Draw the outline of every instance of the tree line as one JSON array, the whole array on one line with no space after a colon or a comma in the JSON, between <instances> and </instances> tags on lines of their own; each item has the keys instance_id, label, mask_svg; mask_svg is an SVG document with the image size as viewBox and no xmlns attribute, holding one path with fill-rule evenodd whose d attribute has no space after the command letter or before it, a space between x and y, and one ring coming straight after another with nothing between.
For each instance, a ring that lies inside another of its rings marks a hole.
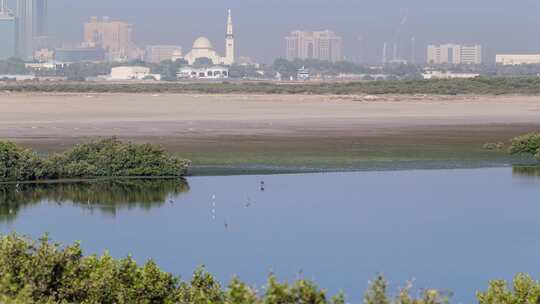
<instances>
[{"instance_id":1,"label":"tree line","mask_svg":"<svg viewBox=\"0 0 540 304\"><path fill-rule=\"evenodd\" d=\"M375 81L304 83L275 83L259 81L255 82L226 81L218 83L187 83L181 84L169 82L151 83L136 83L130 84L83 82L57 82L47 83L25 82L0 84L0 89L4 91L17 92L59 92L82 93L191 93L224 94L312 94L335 95L362 95L367 94L372 95L395 94L466 95L503 95L507 94L534 95L540 94L540 77L479 77L472 79L440 79L424 80L418 79Z\"/></svg>"}]
</instances>

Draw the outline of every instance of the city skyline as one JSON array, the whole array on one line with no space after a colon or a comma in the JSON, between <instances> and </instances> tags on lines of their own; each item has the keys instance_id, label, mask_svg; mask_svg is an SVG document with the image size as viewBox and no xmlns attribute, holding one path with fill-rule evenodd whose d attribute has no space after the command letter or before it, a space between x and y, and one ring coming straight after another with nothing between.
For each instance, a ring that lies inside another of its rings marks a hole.
<instances>
[{"instance_id":1,"label":"city skyline","mask_svg":"<svg viewBox=\"0 0 540 304\"><path fill-rule=\"evenodd\" d=\"M534 13L540 6L537 1L523 0L519 11L510 3L502 1L490 1L480 0L473 3L457 0L467 4L467 10L460 9L458 5L441 9L439 5L431 1L419 0L404 3L395 1L392 6L374 1L359 1L345 0L336 6L334 2L318 0L311 1L299 0L292 2L231 0L216 3L207 1L181 1L163 0L155 2L117 0L112 3L103 0L76 2L58 0L50 3L51 29L61 39L75 41L80 35L80 26L66 26L75 23L81 24L92 15L107 16L133 23L135 28L134 39L138 45L155 44L171 44L189 47L194 39L203 34L214 42L223 38L223 29L217 25L221 25L223 10L230 8L236 12L237 36L242 38L238 48L239 56L251 56L263 62L271 62L274 57L285 57L283 37L295 29L317 30L330 29L340 34L344 40L344 57L354 61L363 56L365 62L380 62L384 41L390 46L398 40L400 57L410 58L410 40L414 35L417 48L417 62L425 62L424 46L441 43L478 44L485 46L486 58L493 58L496 52L536 53L540 51L540 43L533 39L540 28ZM71 14L65 16L60 8L70 9ZM513 22L499 22L502 20L512 20ZM223 53L222 45L217 50ZM359 42L359 35L364 38ZM277 15L280 22L275 21Z\"/></svg>"},{"instance_id":2,"label":"city skyline","mask_svg":"<svg viewBox=\"0 0 540 304\"><path fill-rule=\"evenodd\" d=\"M484 63L494 63L496 53L515 53L524 54L540 52L540 42L533 39L535 31L540 30L540 24L527 13L517 23L510 26L494 22L497 15L502 13L505 4L498 5L476 4L469 7L466 13L456 9L441 11L434 10L433 6L426 2L423 8L409 9L423 0L417 0L408 5L384 6L386 11L381 11L373 1L364 1L365 11L359 12L357 20L351 20L351 15L341 7L328 7L328 1L316 0L309 5L303 0L297 0L293 5L286 5L270 0L257 7L242 0L232 0L212 5L205 1L198 3L188 0L182 5L170 0L160 0L152 5L138 1L119 7L123 0L113 3L100 3L103 1L68 3L63 0L57 0L48 4L48 22L41 21L45 26L33 29L35 36L44 36L48 33L55 38L70 45L79 44L84 33L84 24L92 16L108 16L114 20L121 20L133 25L133 42L142 49L149 45L177 45L187 49L195 39L202 35L213 41L222 40L223 30L218 22L222 17L222 11L230 7L236 12L237 34L241 38L235 56L239 57L248 56L260 62L271 63L274 58L285 57L283 38L298 28L309 31L331 30L343 38L342 57L349 61L367 63L380 63L385 43L387 47L387 60L395 59L421 63L427 61L425 47L432 44L478 44L483 46ZM254 21L264 11L272 12L279 9L286 9L279 16L281 22L274 22L269 13ZM343 7L354 8L361 4L351 0L342 0ZM525 0L522 7L540 8L540 3ZM16 11L16 0L6 0L11 11ZM225 47L218 44L216 51L226 53ZM195 23L189 22L194 15L200 19ZM374 16L364 16L370 7ZM426 20L433 20L435 16L443 16L426 25ZM157 21L157 9L164 15ZM66 9L70 10L70 14L57 14ZM511 18L514 11L508 11L506 19ZM71 23L80 18L85 18L75 25ZM18 0L22 2L36 2L36 0ZM368 23L368 27L354 26ZM422 16L421 11L431 12ZM475 20L486 21L471 24ZM460 16L459 23L454 16ZM46 15L37 18L46 19ZM257 23L252 25L249 21ZM490 18L486 17L491 12Z\"/></svg>"}]
</instances>

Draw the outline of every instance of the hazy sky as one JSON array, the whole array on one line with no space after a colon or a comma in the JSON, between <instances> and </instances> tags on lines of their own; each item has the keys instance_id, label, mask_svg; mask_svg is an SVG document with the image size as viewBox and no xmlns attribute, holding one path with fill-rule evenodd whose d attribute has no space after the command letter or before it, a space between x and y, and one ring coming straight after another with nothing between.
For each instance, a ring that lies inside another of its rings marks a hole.
<instances>
[{"instance_id":1,"label":"hazy sky","mask_svg":"<svg viewBox=\"0 0 540 304\"><path fill-rule=\"evenodd\" d=\"M419 61L425 59L425 46L429 43L454 42L479 43L484 46L487 60L497 52L540 52L540 0L349 0L145 0L49 0L51 34L65 40L80 41L82 34L82 23L92 15L107 16L132 22L135 27L135 39L137 44L181 44L186 52L196 37L203 35L209 37L218 51L222 52L227 8L232 8L239 54L246 55L265 62L284 55L284 36L293 29L315 30L320 29L332 29L344 38L344 54L351 60L363 59L371 62L380 60L383 42L392 43L398 39L402 56L409 60L411 47L410 38L415 36Z\"/></svg>"}]
</instances>

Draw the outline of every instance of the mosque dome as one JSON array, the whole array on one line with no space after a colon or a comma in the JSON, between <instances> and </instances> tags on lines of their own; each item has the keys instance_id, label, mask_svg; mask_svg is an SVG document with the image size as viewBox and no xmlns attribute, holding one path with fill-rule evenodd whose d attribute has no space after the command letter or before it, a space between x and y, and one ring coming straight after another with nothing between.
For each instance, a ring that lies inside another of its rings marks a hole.
<instances>
[{"instance_id":1,"label":"mosque dome","mask_svg":"<svg viewBox=\"0 0 540 304\"><path fill-rule=\"evenodd\" d=\"M213 48L211 43L209 39L205 37L200 37L196 39L193 45L193 49L211 49Z\"/></svg>"}]
</instances>

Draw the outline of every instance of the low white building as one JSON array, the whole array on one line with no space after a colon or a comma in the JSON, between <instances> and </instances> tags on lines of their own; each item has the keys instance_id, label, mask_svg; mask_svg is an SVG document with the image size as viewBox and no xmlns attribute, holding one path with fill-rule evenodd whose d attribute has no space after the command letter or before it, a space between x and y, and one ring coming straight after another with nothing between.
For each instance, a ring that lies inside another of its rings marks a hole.
<instances>
[{"instance_id":1,"label":"low white building","mask_svg":"<svg viewBox=\"0 0 540 304\"><path fill-rule=\"evenodd\" d=\"M310 80L311 76L310 71L304 67L301 68L297 70L297 75L296 79L301 81L305 81Z\"/></svg>"},{"instance_id":2,"label":"low white building","mask_svg":"<svg viewBox=\"0 0 540 304\"><path fill-rule=\"evenodd\" d=\"M6 81L4 80L13 81L28 81L35 80L38 78L34 75L29 75L11 74L2 74L4 75L0 75L0 81Z\"/></svg>"},{"instance_id":3,"label":"low white building","mask_svg":"<svg viewBox=\"0 0 540 304\"><path fill-rule=\"evenodd\" d=\"M456 73L448 71L436 71L430 70L422 74L423 78L426 79L466 79L475 78L480 76L480 74L474 73Z\"/></svg>"},{"instance_id":4,"label":"low white building","mask_svg":"<svg viewBox=\"0 0 540 304\"><path fill-rule=\"evenodd\" d=\"M44 70L55 70L60 67L60 68L65 65L59 64L57 64L53 62L42 62L38 63L25 63L25 68L39 71Z\"/></svg>"},{"instance_id":5,"label":"low white building","mask_svg":"<svg viewBox=\"0 0 540 304\"><path fill-rule=\"evenodd\" d=\"M122 66L120 67L115 67L111 69L111 74L109 78L111 80L142 80L150 78L154 79L159 80L159 75L154 75L150 73L150 68L137 66Z\"/></svg>"},{"instance_id":6,"label":"low white building","mask_svg":"<svg viewBox=\"0 0 540 304\"><path fill-rule=\"evenodd\" d=\"M225 79L229 78L229 69L224 66L211 66L207 67L181 67L176 76L180 79Z\"/></svg>"},{"instance_id":7,"label":"low white building","mask_svg":"<svg viewBox=\"0 0 540 304\"><path fill-rule=\"evenodd\" d=\"M496 62L497 64L506 65L515 65L536 64L540 64L540 54L499 54L497 55L496 56Z\"/></svg>"}]
</instances>

